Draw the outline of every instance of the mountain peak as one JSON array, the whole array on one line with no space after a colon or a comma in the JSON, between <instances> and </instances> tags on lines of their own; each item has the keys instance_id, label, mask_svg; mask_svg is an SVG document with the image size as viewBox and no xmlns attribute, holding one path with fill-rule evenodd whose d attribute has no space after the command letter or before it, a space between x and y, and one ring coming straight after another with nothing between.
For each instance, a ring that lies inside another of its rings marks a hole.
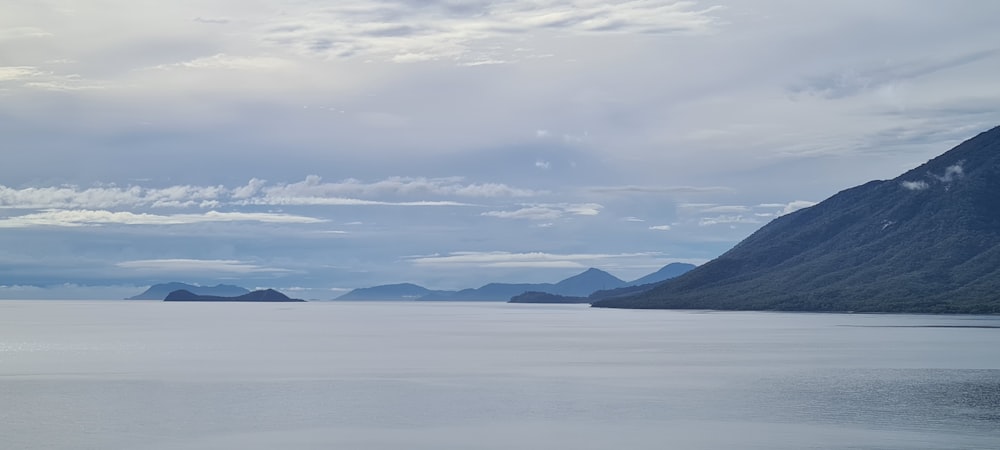
<instances>
[{"instance_id":1,"label":"mountain peak","mask_svg":"<svg viewBox=\"0 0 1000 450\"><path fill-rule=\"evenodd\" d=\"M555 284L554 291L560 295L573 296L586 296L598 290L612 289L624 286L626 283L622 280L602 270L594 268L589 268L583 272L574 276L565 279Z\"/></svg>"}]
</instances>

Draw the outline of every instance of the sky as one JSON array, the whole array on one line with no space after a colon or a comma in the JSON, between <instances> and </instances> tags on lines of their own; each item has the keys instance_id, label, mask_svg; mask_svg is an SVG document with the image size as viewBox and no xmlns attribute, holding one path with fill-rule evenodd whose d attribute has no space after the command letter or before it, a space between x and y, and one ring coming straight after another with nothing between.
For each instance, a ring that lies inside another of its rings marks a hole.
<instances>
[{"instance_id":1,"label":"sky","mask_svg":"<svg viewBox=\"0 0 1000 450\"><path fill-rule=\"evenodd\" d=\"M436 290L475 287L490 282L554 282L594 266L630 281L672 262L704 263L724 252L772 219L872 179L889 179L1000 123L1000 1L536 1L90 0L0 0L0 298L122 298L156 282L229 283L252 288L272 287L303 298L331 299L353 288L410 281Z\"/></svg>"}]
</instances>

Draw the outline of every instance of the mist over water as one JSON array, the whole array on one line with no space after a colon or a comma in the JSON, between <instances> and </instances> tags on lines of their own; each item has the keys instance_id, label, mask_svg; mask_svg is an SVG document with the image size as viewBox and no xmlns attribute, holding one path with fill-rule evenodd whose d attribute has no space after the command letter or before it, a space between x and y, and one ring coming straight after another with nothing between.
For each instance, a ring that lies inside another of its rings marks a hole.
<instances>
[{"instance_id":1,"label":"mist over water","mask_svg":"<svg viewBox=\"0 0 1000 450\"><path fill-rule=\"evenodd\" d=\"M999 316L860 315L606 310L577 305L531 305L440 303L358 303L242 304L99 301L0 301L0 432L5 448L58 449L505 449L515 448L626 449L861 449L996 449L1000 443L1000 330Z\"/></svg>"}]
</instances>

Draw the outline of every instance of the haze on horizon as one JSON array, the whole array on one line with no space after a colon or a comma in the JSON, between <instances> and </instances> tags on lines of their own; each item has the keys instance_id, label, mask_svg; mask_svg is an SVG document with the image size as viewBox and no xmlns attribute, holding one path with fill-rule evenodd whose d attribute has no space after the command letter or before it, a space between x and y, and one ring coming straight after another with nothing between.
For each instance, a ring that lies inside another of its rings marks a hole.
<instances>
[{"instance_id":1,"label":"haze on horizon","mask_svg":"<svg viewBox=\"0 0 1000 450\"><path fill-rule=\"evenodd\" d=\"M274 1L0 1L0 298L115 297L139 293L136 287L164 281L273 287L307 298L332 298L351 288L412 281L433 289L474 287L490 281L553 282L593 266L631 280L673 261L700 263L717 256L770 220L868 180L891 178L1000 123L1000 31L995 23L1000 3L987 1L681 2L646 0L620 2Z\"/></svg>"}]
</instances>

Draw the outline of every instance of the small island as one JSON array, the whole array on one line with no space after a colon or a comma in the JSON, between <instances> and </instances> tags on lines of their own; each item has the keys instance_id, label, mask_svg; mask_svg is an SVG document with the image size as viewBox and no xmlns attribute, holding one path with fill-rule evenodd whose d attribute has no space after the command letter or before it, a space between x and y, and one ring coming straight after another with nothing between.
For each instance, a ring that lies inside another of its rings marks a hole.
<instances>
[{"instance_id":1,"label":"small island","mask_svg":"<svg viewBox=\"0 0 1000 450\"><path fill-rule=\"evenodd\" d=\"M305 302L305 300L290 298L284 294L273 289L257 290L242 295L230 297L203 295L195 294L187 290L180 289L170 292L163 301L226 302Z\"/></svg>"}]
</instances>

